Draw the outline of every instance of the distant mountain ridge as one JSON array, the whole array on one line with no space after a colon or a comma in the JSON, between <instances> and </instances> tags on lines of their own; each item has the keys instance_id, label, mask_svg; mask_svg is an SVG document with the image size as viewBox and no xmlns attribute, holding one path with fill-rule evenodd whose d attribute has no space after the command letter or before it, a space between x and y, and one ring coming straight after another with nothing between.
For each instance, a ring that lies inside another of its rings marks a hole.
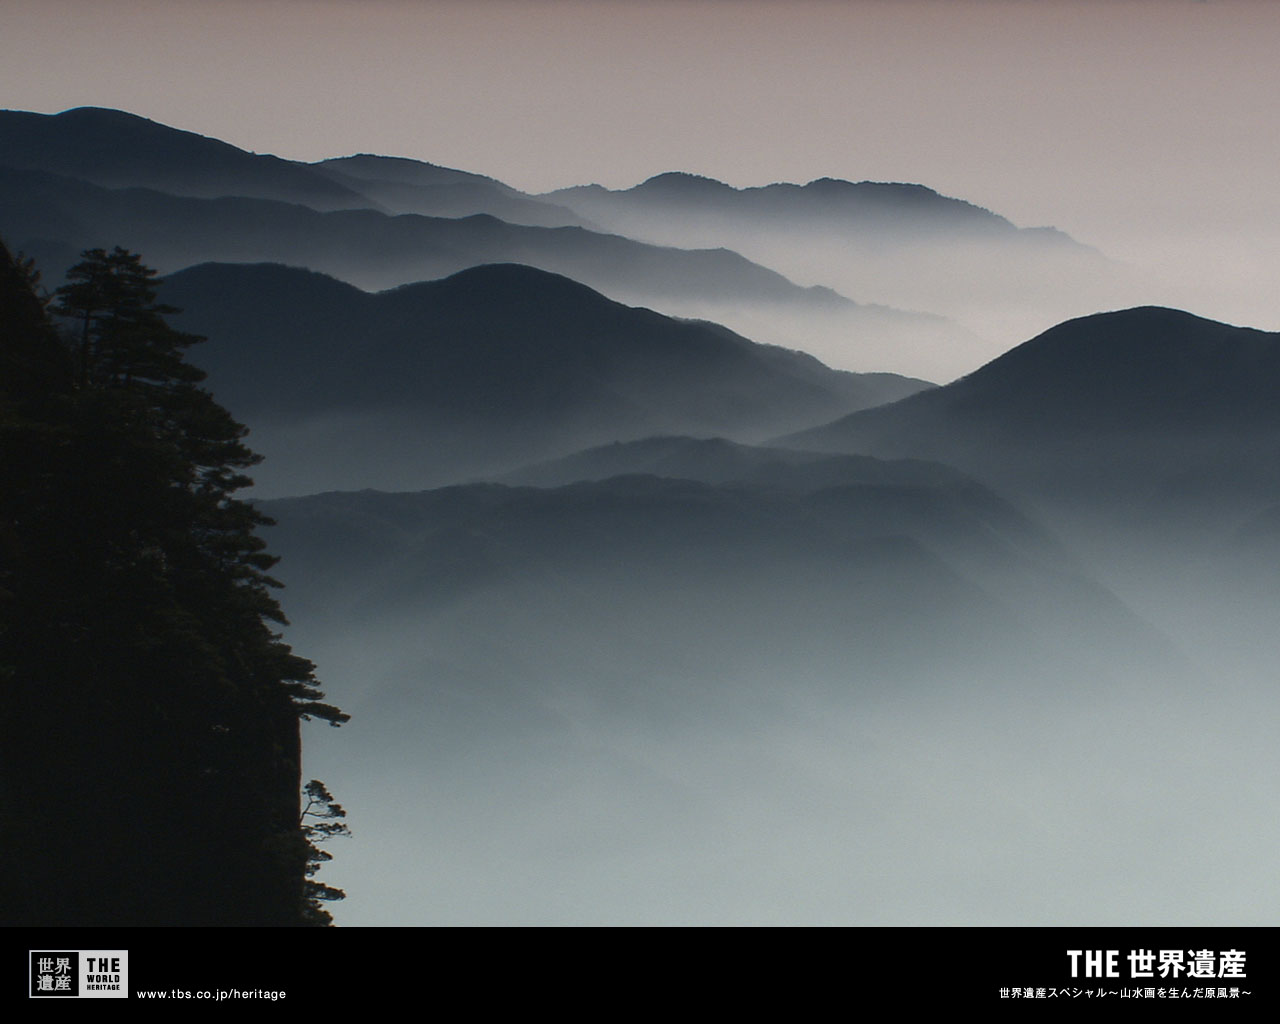
<instances>
[{"instance_id":1,"label":"distant mountain ridge","mask_svg":"<svg viewBox=\"0 0 1280 1024\"><path fill-rule=\"evenodd\" d=\"M968 371L1043 324L1114 305L1129 287L1129 272L1054 227L1020 227L991 210L914 183L858 181L827 177L800 184L786 182L743 188L691 174L667 172L620 191L593 185L554 190L540 198L569 206L602 228L657 244L691 247L725 246L804 284L824 285L857 300L938 313L995 342L954 360L935 353L925 376L949 378ZM881 363L892 368L913 367L913 363Z\"/></svg>"},{"instance_id":2,"label":"distant mountain ridge","mask_svg":"<svg viewBox=\"0 0 1280 1024\"><path fill-rule=\"evenodd\" d=\"M942 318L874 307L862 307L826 288L801 288L779 274L727 250L688 250L655 246L575 227L551 228L510 224L489 215L450 218L385 214L372 209L318 211L296 203L238 197L191 198L143 188L110 189L43 171L0 167L0 230L15 248L37 257L43 267L70 266L81 249L115 243L141 252L164 272L203 262L277 262L308 267L374 290L443 276L483 263L518 262L575 278L622 301L653 306L676 315L731 319L730 326L768 341L798 346L815 325L837 332L852 352L867 344L971 348L972 337ZM863 368L879 371L893 363L869 357Z\"/></svg>"},{"instance_id":3,"label":"distant mountain ridge","mask_svg":"<svg viewBox=\"0 0 1280 1024\"><path fill-rule=\"evenodd\" d=\"M501 482L516 486L560 487L626 476L653 476L770 493L858 493L862 507L875 506L879 497L888 507L900 500L898 526L905 530L914 513L907 510L926 493L984 524L984 528L999 534L1004 543L1034 555L1037 559L1063 567L1070 563L1056 541L1002 498L959 471L941 463L918 460L889 460L857 455L835 455L795 449L746 445L719 438L659 436L595 447L558 459L525 467L503 476Z\"/></svg>"},{"instance_id":4,"label":"distant mountain ridge","mask_svg":"<svg viewBox=\"0 0 1280 1024\"><path fill-rule=\"evenodd\" d=\"M349 157L333 158L304 165L340 184L353 188L388 212L445 217L463 217L483 212L514 224L549 227L570 226L592 228L596 227L567 207L535 199L491 177L406 158L359 154Z\"/></svg>"},{"instance_id":5,"label":"distant mountain ridge","mask_svg":"<svg viewBox=\"0 0 1280 1024\"><path fill-rule=\"evenodd\" d=\"M344 278L366 288L387 288L445 275L480 263L497 262L518 253L546 269L625 290L633 294L706 295L722 301L746 297L761 302L816 303L823 308L856 306L828 289L805 289L729 251L692 251L646 245L618 236L597 234L573 227L551 229L508 224L487 214L454 219L413 215L389 216L368 208L323 212L296 204L236 196L209 199L178 196L144 188L108 189L70 178L0 166L0 215L5 233L17 242L54 238L66 247L80 249L105 236L119 238L124 245L143 251L166 271L201 262L279 260Z\"/></svg>"},{"instance_id":6,"label":"distant mountain ridge","mask_svg":"<svg viewBox=\"0 0 1280 1024\"><path fill-rule=\"evenodd\" d=\"M920 184L864 181L856 182L827 177L801 184L781 182L738 189L716 179L685 172L663 172L627 189L611 190L598 185L568 187L544 194L568 202L603 209L612 204L623 207L644 203L666 204L722 214L732 212L751 217L772 217L821 218L824 223L834 215L870 217L896 215L911 209L953 221L965 221L999 230L1014 228L1007 219L963 200L948 198Z\"/></svg>"},{"instance_id":7,"label":"distant mountain ridge","mask_svg":"<svg viewBox=\"0 0 1280 1024\"><path fill-rule=\"evenodd\" d=\"M376 206L358 193L306 167L269 155L252 154L216 139L169 127L123 111L93 107L83 107L49 115L9 110L0 111L0 163L27 170L40 170L109 188L144 187L196 198L236 196L300 203L323 211Z\"/></svg>"},{"instance_id":8,"label":"distant mountain ridge","mask_svg":"<svg viewBox=\"0 0 1280 1024\"><path fill-rule=\"evenodd\" d=\"M1222 324L1183 311L1160 307L1141 307L1075 319L1051 328L928 397L846 421L852 436L864 424L906 422L908 417L950 413L975 423L1000 421L1017 430L1059 430L1066 425L1083 431L1213 429L1280 424L1280 408L1273 399L1280 384L1280 334ZM823 429L833 441L841 431L835 424Z\"/></svg>"},{"instance_id":9,"label":"distant mountain ridge","mask_svg":"<svg viewBox=\"0 0 1280 1024\"><path fill-rule=\"evenodd\" d=\"M952 464L998 487L1050 501L1118 509L1136 501L1141 507L1169 511L1189 501L1249 509L1280 495L1280 334L1227 325L1168 308L1142 307L1079 318L1054 327L947 386L781 439L782 443L819 450L936 459Z\"/></svg>"},{"instance_id":10,"label":"distant mountain ridge","mask_svg":"<svg viewBox=\"0 0 1280 1024\"><path fill-rule=\"evenodd\" d=\"M302 430L273 452L270 441L257 445L283 465L309 463L307 490L357 486L420 487L504 469L602 442L672 432L761 438L783 424L817 423L839 411L881 403L930 385L906 378L835 371L802 353L758 345L719 327L681 321L619 304L570 279L516 264L475 267L443 279L370 294L314 272L274 265L202 265L170 276L163 298L182 309L181 327L211 337L196 356L218 398L270 437ZM329 451L318 457L311 429L336 431ZM389 448L387 436L403 439Z\"/></svg>"},{"instance_id":11,"label":"distant mountain ridge","mask_svg":"<svg viewBox=\"0 0 1280 1024\"><path fill-rule=\"evenodd\" d=\"M660 231L676 226L663 224L661 217L672 214L710 222L732 217L739 229L748 224L764 230L819 230L825 233L892 230L908 236L958 230L988 234L1015 235L1022 231L1007 219L968 201L947 197L921 184L898 182L851 181L824 176L804 184L782 182L738 189L718 180L684 172L664 172L628 189L610 190L598 185L568 187L545 193L543 197L569 205L603 224L619 227L639 212L656 220ZM1037 228L1039 239L1049 232L1063 245L1079 245L1056 229Z\"/></svg>"},{"instance_id":12,"label":"distant mountain ridge","mask_svg":"<svg viewBox=\"0 0 1280 1024\"><path fill-rule=\"evenodd\" d=\"M525 467L506 475L502 481L513 485L558 486L625 475L651 475L668 478L693 479L716 485L734 482L795 489L817 489L824 486L848 485L935 486L969 480L958 471L938 463L913 460L885 460L867 456L834 454L796 449L747 445L720 438L701 438L667 435L597 446L553 461Z\"/></svg>"},{"instance_id":13,"label":"distant mountain ridge","mask_svg":"<svg viewBox=\"0 0 1280 1024\"><path fill-rule=\"evenodd\" d=\"M792 490L644 476L624 476L548 488L471 484L416 493L342 492L263 503L283 525L277 543L310 593L333 594L320 579L346 580L354 617L375 623L413 607L430 619L451 606L476 609L520 607L538 593L529 608L578 605L584 593L615 596L596 609L604 621L618 617L664 644L674 631L713 632L712 651L732 637L758 654L779 643L794 646L788 662L797 671L840 653L847 684L874 680L887 663L912 663L917 654L936 671L954 654L960 664L982 663L986 643L999 635L1001 651L1069 649L1084 632L1104 647L1157 650L1165 644L1111 595L1079 576L1044 530L973 482L868 485L851 482ZM1087 644L1070 657L1087 663L1093 656ZM305 608L313 599L306 593L292 597ZM691 700L707 694L690 686Z\"/></svg>"},{"instance_id":14,"label":"distant mountain ridge","mask_svg":"<svg viewBox=\"0 0 1280 1024\"><path fill-rule=\"evenodd\" d=\"M836 260L806 244L798 278L821 288L806 288L735 253L735 240L751 244L761 238L761 227L744 208L692 245L687 238L653 237L654 211L646 209L640 231L624 230L549 196L528 195L488 176L406 158L361 154L306 163L260 155L120 111L82 107L56 115L0 111L0 161L13 169L4 173L0 231L54 274L85 247L122 244L142 252L165 271L206 261L276 261L311 267L373 290L436 277L484 262L521 262L571 276L626 302L647 304L673 315L725 322L737 332L785 347L802 347L839 366L948 378L978 363L990 346L969 331L931 311L926 290L898 287L911 273L873 273L873 266L848 275L837 266L848 240L840 239ZM806 186L769 186L767 203L794 193L815 201L831 191L879 189L821 180ZM937 195L919 186L886 186L890 193L920 197ZM689 176L660 175L646 186L656 192ZM684 229L697 221L697 210L683 208L674 219ZM943 207L972 212L971 204L937 199ZM583 233L531 236L532 229ZM330 220L307 215L306 211L344 215ZM713 192L734 191L711 181Z\"/></svg>"},{"instance_id":15,"label":"distant mountain ridge","mask_svg":"<svg viewBox=\"0 0 1280 1024\"><path fill-rule=\"evenodd\" d=\"M468 184L492 185L511 193L516 192L493 177L409 158L361 153L345 157L333 157L303 165L323 173L332 172L358 180L425 186Z\"/></svg>"}]
</instances>

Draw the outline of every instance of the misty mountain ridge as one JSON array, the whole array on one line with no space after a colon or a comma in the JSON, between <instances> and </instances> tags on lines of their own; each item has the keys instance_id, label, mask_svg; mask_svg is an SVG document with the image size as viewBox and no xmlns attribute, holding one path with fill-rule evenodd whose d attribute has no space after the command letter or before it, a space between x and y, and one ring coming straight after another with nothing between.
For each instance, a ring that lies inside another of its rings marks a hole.
<instances>
[{"instance_id":1,"label":"misty mountain ridge","mask_svg":"<svg viewBox=\"0 0 1280 1024\"><path fill-rule=\"evenodd\" d=\"M315 613L324 618L346 614L369 623L433 619L469 608L554 610L598 606L594 619L628 623L638 634L666 635L659 648L693 628L704 634L705 656L742 667L767 648L785 645L792 676L839 674L877 686L888 676L911 680L908 662L924 673L911 687L944 685L995 651L1066 655L1077 667L1104 652L1128 665L1166 663L1170 646L1111 596L1085 579L1044 530L974 482L847 484L803 489L629 475L548 488L471 484L415 493L345 492L266 502L263 506L281 525L274 540L289 561L291 596L303 608L335 599L330 589L341 578L346 597ZM520 642L494 621L480 629L529 660L546 645ZM708 686L735 686L733 670Z\"/></svg>"},{"instance_id":2,"label":"misty mountain ridge","mask_svg":"<svg viewBox=\"0 0 1280 1024\"><path fill-rule=\"evenodd\" d=\"M464 184L488 185L513 194L519 194L498 180L489 176L410 158L364 153L343 157L335 157L303 164L322 173L334 172L350 179L416 186L434 186Z\"/></svg>"},{"instance_id":3,"label":"misty mountain ridge","mask_svg":"<svg viewBox=\"0 0 1280 1024\"><path fill-rule=\"evenodd\" d=\"M977 316L957 325L996 280L1019 275L1061 281L1067 268L1043 265L1040 248L1020 249L1013 266L963 282L964 301L954 306L936 286L975 271L981 254L949 255L938 266L933 249L949 236L926 232L929 241L890 267L881 240L851 269L847 264L865 231L836 231L827 245L811 233L831 218L822 212L780 249L768 241L778 234L743 207L694 239L687 231L701 216L688 209L669 219L675 232L658 231L664 219L647 203L642 224L615 225L548 196L530 196L487 176L405 158L360 154L307 164L258 155L118 111L87 108L58 115L12 113L13 165L117 188L143 187L185 197L248 197L297 204L322 212L359 210L447 219L492 215L515 227L575 227L591 230L591 240L505 234L492 225L473 224L465 231L405 224L391 226L366 218L306 222L281 210L228 206L215 210L103 195L52 198L47 182L32 195L30 182L7 180L11 206L0 228L19 247L54 269L83 248L117 241L143 252L166 271L211 260L276 261L311 267L372 289L436 277L482 262L521 261L574 277L623 301L648 304L672 315L712 319L758 340L813 352L831 364L859 370L889 370L947 380L990 357L994 335ZM779 194L803 194L799 204L783 198L782 208L820 208L823 195L872 195L867 209L951 210L958 222L1008 224L1003 218L920 186L820 179L805 186L765 186L768 207ZM735 252L695 257L667 256L599 240L614 231L658 245ZM1042 304L1034 283L1022 279L998 304ZM692 176L670 173L643 183L657 192ZM729 265L744 245L761 269ZM98 123L123 126L105 142L88 129ZM804 290L762 268L776 266L811 288ZM893 213L894 237L916 215ZM716 191L751 193L708 181ZM193 226L188 233L171 230L180 220ZM88 135L83 147L77 133L84 121Z\"/></svg>"},{"instance_id":4,"label":"misty mountain ridge","mask_svg":"<svg viewBox=\"0 0 1280 1024\"><path fill-rule=\"evenodd\" d=\"M321 211L361 209L455 217L486 213L521 223L546 226L587 225L569 209L538 201L490 177L409 159L362 154L308 163L248 152L227 143L110 108L82 107L51 115L0 110L0 162L28 170L41 170L111 188L144 187L181 196L201 198L239 197L269 199L303 205Z\"/></svg>"},{"instance_id":5,"label":"misty mountain ridge","mask_svg":"<svg viewBox=\"0 0 1280 1024\"><path fill-rule=\"evenodd\" d=\"M502 475L501 483L552 488L626 477L654 477L769 491L855 495L861 504L887 507L907 495L942 495L947 503L983 521L985 530L999 534L1006 543L1044 563L1079 572L1056 540L998 495L956 469L939 463L910 459L888 460L856 455L835 455L795 449L746 445L719 438L660 436L629 442L614 442ZM917 506L913 497L900 507L899 526L906 531ZM860 518L862 511L854 511L851 520Z\"/></svg>"},{"instance_id":6,"label":"misty mountain ridge","mask_svg":"<svg viewBox=\"0 0 1280 1024\"><path fill-rule=\"evenodd\" d=\"M839 455L798 449L741 444L721 437L655 436L627 442L618 441L577 452L562 458L522 468L504 476L501 483L550 487L620 476L641 475L695 480L710 484L740 483L806 490L849 484L934 486L972 482L963 473L940 463L908 459L888 460L859 455Z\"/></svg>"},{"instance_id":7,"label":"misty mountain ridge","mask_svg":"<svg viewBox=\"0 0 1280 1024\"><path fill-rule=\"evenodd\" d=\"M974 204L945 196L921 184L865 181L855 182L829 177L820 178L803 185L783 182L739 189L715 179L684 172L664 172L628 189L614 191L598 185L571 187L544 194L585 211L614 209L621 211L656 207L655 213L680 207L686 215L709 217L733 216L745 220L756 220L777 227L818 227L830 231L843 230L843 222L866 228L893 226L899 230L930 231L962 227L966 230L1012 232L1018 230L1009 220ZM1063 243L1077 244L1062 234Z\"/></svg>"},{"instance_id":8,"label":"misty mountain ridge","mask_svg":"<svg viewBox=\"0 0 1280 1024\"><path fill-rule=\"evenodd\" d=\"M478 214L488 214L513 224L548 227L573 226L594 229L594 225L568 208L533 198L491 177L406 158L360 154L349 157L334 158L303 165L366 196L383 211L394 213L412 213L441 217L462 217Z\"/></svg>"},{"instance_id":9,"label":"misty mountain ridge","mask_svg":"<svg viewBox=\"0 0 1280 1024\"><path fill-rule=\"evenodd\" d=\"M621 305L568 278L520 265L485 265L442 279L371 294L311 271L272 265L209 264L178 272L166 281L164 299L184 310L177 323L209 338L197 357L218 397L255 424L257 444L276 460L259 474L261 484L276 472L309 474L289 489L376 486L411 489L496 472L605 441L676 432L761 438L774 423L819 423L832 412L881 403L930 385L907 378L834 371L805 354L753 343L726 330Z\"/></svg>"},{"instance_id":10,"label":"misty mountain ridge","mask_svg":"<svg viewBox=\"0 0 1280 1024\"><path fill-rule=\"evenodd\" d=\"M293 161L266 154L250 153L224 142L119 110L88 106L51 114L12 110L0 111L0 148L8 165L78 178L108 187L147 187L176 194L209 198L234 195L302 203L323 210L379 206L363 189L348 187L352 182L430 188L464 185L490 190L487 195L527 201L529 209L556 209L543 202L545 196L575 196L595 203L606 197L705 204L712 202L747 213L778 210L810 211L826 220L834 208L871 217L878 211L923 210L930 216L1003 230L1018 230L1005 218L963 200L946 197L922 185L820 178L803 185L784 183L738 189L717 180L683 172L664 172L629 189L614 191L597 186L574 186L533 197L492 177L409 158L364 153L309 162ZM562 205L563 226L576 223L576 214Z\"/></svg>"},{"instance_id":11,"label":"misty mountain ridge","mask_svg":"<svg viewBox=\"0 0 1280 1024\"><path fill-rule=\"evenodd\" d=\"M308 168L274 156L249 153L225 142L170 127L123 111L94 107L81 107L50 115L10 110L0 111L0 162L16 168L44 171L109 188L144 187L183 196L206 198L241 196L304 204L323 211L375 206L369 199Z\"/></svg>"},{"instance_id":12,"label":"misty mountain ridge","mask_svg":"<svg viewBox=\"0 0 1280 1024\"><path fill-rule=\"evenodd\" d=\"M939 317L857 305L825 288L801 288L777 273L726 250L689 250L649 245L576 227L549 228L514 225L484 214L455 219L357 209L323 212L296 204L245 198L197 199L140 188L109 189L43 172L0 167L0 228L13 244L48 266L68 265L79 251L109 238L143 253L164 272L203 262L277 262L308 267L374 290L439 277L482 263L519 262L569 276L625 302L655 306L670 314L724 321L741 333L792 348L827 332L839 336L845 359L875 370L910 361L910 354L939 346L954 350L954 360L965 363L980 346L972 336Z\"/></svg>"},{"instance_id":13,"label":"misty mountain ridge","mask_svg":"<svg viewBox=\"0 0 1280 1024\"><path fill-rule=\"evenodd\" d=\"M339 277L363 288L380 289L441 276L481 263L502 261L503 254L520 253L556 274L565 264L589 285L596 276L631 292L744 301L856 306L825 288L809 292L727 250L691 251L651 246L614 235L599 235L580 228L539 228L508 224L488 214L451 218L410 215L390 216L368 208L321 212L297 204L234 196L209 199L185 197L145 188L105 189L76 179L0 166L0 182L4 187L3 224L7 236L21 241L54 239L65 247L86 247L103 235L121 238L128 246L150 253L155 263L167 271L204 262L284 262Z\"/></svg>"},{"instance_id":14,"label":"misty mountain ridge","mask_svg":"<svg viewBox=\"0 0 1280 1024\"><path fill-rule=\"evenodd\" d=\"M1280 495L1280 411L1274 397L1280 390L1280 335L1206 320L1185 312L1161 307L1143 307L1080 318L1056 326L948 386L781 439L783 443L822 450L943 460L1004 490L1062 506L1085 506L1106 513L1172 518L1198 508L1234 516Z\"/></svg>"},{"instance_id":15,"label":"misty mountain ridge","mask_svg":"<svg viewBox=\"0 0 1280 1024\"><path fill-rule=\"evenodd\" d=\"M1019 228L1006 218L973 203L948 197L920 184L819 178L804 184L782 183L739 189L713 179L682 173L663 173L629 189L613 191L594 184L545 193L543 198L569 206L602 227L653 243L688 247L725 246L807 285L824 285L861 300L942 314L989 340L984 354L966 366L944 364L957 376L1001 350L1001 339L1023 337L1036 325L1093 311L1133 291L1130 271L1052 227Z\"/></svg>"},{"instance_id":16,"label":"misty mountain ridge","mask_svg":"<svg viewBox=\"0 0 1280 1024\"><path fill-rule=\"evenodd\" d=\"M1184 311L1160 307L1141 307L1078 318L1055 326L926 398L878 414L887 422L924 410L943 410L973 422L1000 419L1019 431L1063 431L1250 429L1280 420L1280 408L1271 400L1280 381L1280 334L1216 323Z\"/></svg>"}]
</instances>

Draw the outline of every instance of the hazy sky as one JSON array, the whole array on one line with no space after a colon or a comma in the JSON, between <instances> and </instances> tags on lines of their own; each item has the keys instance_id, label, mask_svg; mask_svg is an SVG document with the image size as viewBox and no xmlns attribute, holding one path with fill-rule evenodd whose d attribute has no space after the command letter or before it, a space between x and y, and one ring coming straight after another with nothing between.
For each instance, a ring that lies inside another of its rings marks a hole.
<instances>
[{"instance_id":1,"label":"hazy sky","mask_svg":"<svg viewBox=\"0 0 1280 1024\"><path fill-rule=\"evenodd\" d=\"M1280 143L1269 123L1280 91L1274 56L1280 40L1280 5L1264 0L865 0L851 3L742 0L107 0L3 0L0 70L4 106L49 112L84 104L115 106L262 151L311 159L363 150L402 154L487 171L525 188L543 189L592 180L618 187L671 167L703 172L743 185L823 176L917 180L1004 210L1020 222L1067 221L1088 197L1116 210L1177 200L1236 207L1249 193L1268 193Z\"/></svg>"},{"instance_id":2,"label":"hazy sky","mask_svg":"<svg viewBox=\"0 0 1280 1024\"><path fill-rule=\"evenodd\" d=\"M117 107L259 151L305 160L370 150L486 172L530 191L593 181L622 188L663 170L684 169L742 186L819 177L916 181L994 209L1023 226L1052 224L1122 259L1167 248L1189 261L1231 266L1229 277L1255 293L1280 273L1279 135L1272 124L1280 95L1280 2L1253 0L552 0L0 0L0 105L47 112L90 103ZM1246 315L1225 304L1219 315Z\"/></svg>"}]
</instances>

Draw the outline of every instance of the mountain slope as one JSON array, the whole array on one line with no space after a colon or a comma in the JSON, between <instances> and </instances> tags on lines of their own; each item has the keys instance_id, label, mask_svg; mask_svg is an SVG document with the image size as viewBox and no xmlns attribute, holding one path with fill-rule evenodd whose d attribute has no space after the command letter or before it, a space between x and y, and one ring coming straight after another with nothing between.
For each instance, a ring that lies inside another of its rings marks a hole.
<instances>
[{"instance_id":1,"label":"mountain slope","mask_svg":"<svg viewBox=\"0 0 1280 1024\"><path fill-rule=\"evenodd\" d=\"M823 450L941 459L992 482L1050 501L1120 508L1136 501L1143 508L1203 503L1231 505L1261 501L1280 487L1280 410L1274 398L1280 391L1280 335L1213 322L1173 309L1144 307L1081 318L1056 326L955 383L878 409L853 414L826 426L788 437L786 443Z\"/></svg>"},{"instance_id":2,"label":"mountain slope","mask_svg":"<svg viewBox=\"0 0 1280 1024\"><path fill-rule=\"evenodd\" d=\"M906 485L856 483L787 489L758 485L625 476L546 489L477 484L412 494L338 493L264 503L282 526L273 540L290 568L291 604L321 633L326 622L347 619L355 628L466 617L470 624L446 649L481 669L472 652L507 648L514 694L526 699L539 678L599 690L601 699L623 698L606 679L558 677L551 665L573 661L568 652L518 638L561 616L578 615L576 647L626 628L653 648L631 642L610 673L651 672L664 651L682 649L693 670L679 683L692 703L732 696L738 673L774 689L785 679L823 678L822 685L879 687L894 679L921 689L959 684L1055 654L1077 670L1087 663L1115 671L1141 657L1167 659L1168 646L1110 595L1082 577L1043 530L971 481Z\"/></svg>"},{"instance_id":3,"label":"mountain slope","mask_svg":"<svg viewBox=\"0 0 1280 1024\"><path fill-rule=\"evenodd\" d=\"M553 228L512 225L486 215L454 219L411 215L389 216L373 210L318 211L295 204L244 198L196 199L144 189L108 189L46 173L0 167L0 229L16 248L38 257L46 268L70 264L81 248L117 244L145 253L149 261L166 271L206 261L279 262L304 266L374 289L444 276L481 263L520 262L570 276L623 301L655 306L669 313L714 319L727 312L735 329L750 328L753 337L795 348L826 331L837 333L845 362L874 371L908 363L912 350L953 349L960 360L973 348L973 338L940 318L858 305L826 289L799 287L778 274L726 250L693 251L654 246L573 227Z\"/></svg>"},{"instance_id":4,"label":"mountain slope","mask_svg":"<svg viewBox=\"0 0 1280 1024\"><path fill-rule=\"evenodd\" d=\"M308 471L308 489L366 486L419 486L502 469L604 441L672 432L733 435L756 440L786 424L818 423L833 412L872 405L928 385L909 379L833 371L804 354L757 345L715 326L672 320L651 311L623 306L569 279L515 264L477 267L443 279L372 295L312 272L269 265L205 265L171 275L164 298L184 310L181 326L212 338L197 355L218 397L271 439L258 445L275 457L268 473ZM335 433L323 455L313 450L317 431ZM388 446L386 430L406 443Z\"/></svg>"},{"instance_id":5,"label":"mountain slope","mask_svg":"<svg viewBox=\"0 0 1280 1024\"><path fill-rule=\"evenodd\" d=\"M165 271L206 261L276 261L307 266L369 288L383 288L444 275L485 262L521 262L573 277L620 300L654 306L671 315L710 319L759 340L812 352L837 366L948 378L977 364L987 349L981 340L943 317L894 309L860 276L839 279L878 304L853 304L819 276L822 288L800 288L783 276L726 249L727 233L712 231L696 253L641 243L597 230L594 221L565 206L519 192L492 178L403 158L364 154L305 164L245 152L227 144L114 110L83 108L54 115L0 111L0 227L15 246L37 257L51 274L72 263L82 249L120 244L142 252ZM927 302L911 301L907 309L932 309Z\"/></svg>"},{"instance_id":6,"label":"mountain slope","mask_svg":"<svg viewBox=\"0 0 1280 1024\"><path fill-rule=\"evenodd\" d=\"M142 188L104 189L75 179L0 167L3 190L0 228L25 249L27 240L53 240L71 247L87 247L105 236L145 253L165 271L208 261L281 261L337 276L363 287L384 288L449 274L473 265L522 257L526 262L633 295L749 301L852 310L853 304L824 290L799 288L781 276L727 251L691 251L651 246L617 236L596 234L579 228L543 228L512 225L486 215L455 219L412 215L390 216L371 210L318 211L296 204L237 197L199 200Z\"/></svg>"},{"instance_id":7,"label":"mountain slope","mask_svg":"<svg viewBox=\"0 0 1280 1024\"><path fill-rule=\"evenodd\" d=\"M857 300L911 309L927 309L951 318L991 340L982 355L965 365L944 363L955 374L967 372L1040 324L1121 303L1130 272L1053 228L1020 228L994 212L917 184L820 179L804 184L780 183L741 189L690 174L667 173L620 192L588 185L547 193L543 198L569 206L602 227L654 243L696 247L722 245L782 272L794 281L830 287Z\"/></svg>"},{"instance_id":8,"label":"mountain slope","mask_svg":"<svg viewBox=\"0 0 1280 1024\"><path fill-rule=\"evenodd\" d=\"M296 204L236 197L200 200L142 188L106 189L73 179L0 167L0 184L3 188L0 228L13 240L51 239L81 249L106 236L142 252L165 270L211 261L275 261L304 266L368 288L384 288L449 274L478 264L522 258L525 262L630 296L791 304L823 310L855 308L854 304L824 289L802 289L776 273L725 250L690 251L642 244L619 236L598 234L578 228L544 228L513 225L485 215L456 219L412 215L390 216L371 210L318 211Z\"/></svg>"},{"instance_id":9,"label":"mountain slope","mask_svg":"<svg viewBox=\"0 0 1280 1024\"><path fill-rule=\"evenodd\" d=\"M513 224L552 227L564 226L595 227L567 207L535 199L490 177L409 159L362 154L354 156L330 159L307 165L319 173L368 197L388 212L418 214L441 217L462 217L486 213Z\"/></svg>"},{"instance_id":10,"label":"mountain slope","mask_svg":"<svg viewBox=\"0 0 1280 1024\"><path fill-rule=\"evenodd\" d=\"M298 203L323 211L374 206L368 198L307 167L272 156L249 153L215 139L176 129L118 110L82 106L54 115L7 110L0 112L0 162L16 168L43 171L108 187L144 187L190 197L242 196Z\"/></svg>"},{"instance_id":11,"label":"mountain slope","mask_svg":"<svg viewBox=\"0 0 1280 1024\"><path fill-rule=\"evenodd\" d=\"M550 487L626 475L650 475L669 478L696 480L713 485L734 482L791 489L811 489L836 485L936 486L968 479L956 470L938 463L911 460L885 460L861 455L840 455L795 449L746 445L719 438L698 438L683 436L655 436L628 442L617 442L581 451L565 457L521 468L503 478L506 483Z\"/></svg>"},{"instance_id":12,"label":"mountain slope","mask_svg":"<svg viewBox=\"0 0 1280 1024\"><path fill-rule=\"evenodd\" d=\"M736 230L850 232L894 232L904 242L910 237L959 232L1014 235L1020 230L1005 218L966 201L944 196L922 185L820 178L804 185L785 183L738 189L716 180L679 172L667 172L625 190L610 190L597 186L579 186L548 192L546 197L565 203L602 223L620 227L634 217L645 217L660 230L675 230L674 218L685 221L685 230L714 226ZM1062 244L1074 244L1065 235L1057 235Z\"/></svg>"}]
</instances>

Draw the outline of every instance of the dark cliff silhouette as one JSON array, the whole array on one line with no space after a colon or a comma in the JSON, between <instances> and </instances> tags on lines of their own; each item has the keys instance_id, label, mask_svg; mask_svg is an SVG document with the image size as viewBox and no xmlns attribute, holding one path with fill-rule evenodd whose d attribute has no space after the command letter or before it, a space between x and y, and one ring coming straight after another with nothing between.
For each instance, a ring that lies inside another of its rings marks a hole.
<instances>
[{"instance_id":1,"label":"dark cliff silhouette","mask_svg":"<svg viewBox=\"0 0 1280 1024\"><path fill-rule=\"evenodd\" d=\"M327 896L308 876L318 857L301 817L299 718L315 717L337 725L348 716L321 701L311 663L293 654L271 627L284 620L267 573L275 561L254 531L268 520L231 494L249 482L242 472L258 460L241 442L246 431L198 385L204 374L184 361L184 350L198 338L170 328L155 297L154 272L125 250L86 252L52 307L70 327L60 334L37 294L30 270L0 246L0 678L8 727L0 753L0 805L5 837L0 853L0 921L9 925L295 925L328 923L319 901Z\"/></svg>"}]
</instances>

